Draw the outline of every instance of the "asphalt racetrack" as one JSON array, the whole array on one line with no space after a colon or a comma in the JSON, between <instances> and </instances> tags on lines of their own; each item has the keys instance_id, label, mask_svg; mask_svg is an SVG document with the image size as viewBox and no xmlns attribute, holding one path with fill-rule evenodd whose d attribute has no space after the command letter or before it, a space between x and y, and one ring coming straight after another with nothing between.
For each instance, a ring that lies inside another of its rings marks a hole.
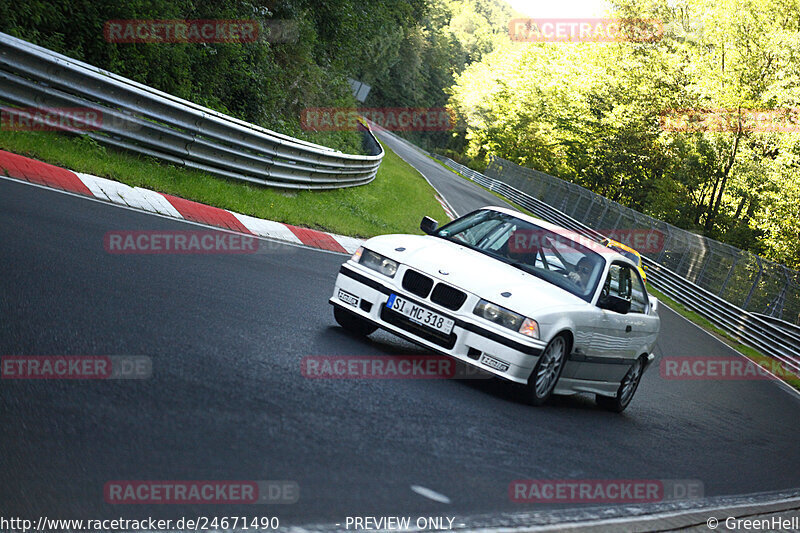
<instances>
[{"instance_id":1,"label":"asphalt racetrack","mask_svg":"<svg viewBox=\"0 0 800 533\"><path fill-rule=\"evenodd\" d=\"M335 324L328 301L343 255L276 243L265 244L262 253L243 255L116 255L104 251L103 236L109 230L201 229L193 225L0 178L0 355L143 355L152 358L152 378L143 380L0 380L0 505L4 516L72 518L218 516L278 516L282 525L338 523L353 515L450 515L460 520L476 514L548 509L548 504L515 503L509 499L509 482L518 479L689 479L702 481L706 497L795 489L800 469L800 402L797 395L770 381L674 381L660 377L658 363L646 374L631 405L621 416L600 410L589 395L555 399L549 406L534 408L516 403L500 380L405 380L307 379L300 372L302 358L317 355L376 355L388 358L426 352L381 331L364 340L348 335ZM300 501L285 505L111 505L104 500L104 485L111 480L294 480L300 487ZM473 184L451 174L406 145L384 137L385 143L424 172L459 214L499 200ZM656 356L732 356L728 347L662 305L662 328ZM410 487L424 487L447 497L449 504L424 497Z\"/></svg>"}]
</instances>

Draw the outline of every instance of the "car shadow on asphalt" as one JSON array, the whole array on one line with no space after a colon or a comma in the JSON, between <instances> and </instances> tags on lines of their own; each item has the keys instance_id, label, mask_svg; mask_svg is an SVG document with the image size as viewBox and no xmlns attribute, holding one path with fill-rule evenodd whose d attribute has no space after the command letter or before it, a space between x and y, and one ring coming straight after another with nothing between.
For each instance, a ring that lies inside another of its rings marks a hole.
<instances>
[{"instance_id":1,"label":"car shadow on asphalt","mask_svg":"<svg viewBox=\"0 0 800 533\"><path fill-rule=\"evenodd\" d=\"M366 337L350 333L337 326L330 326L325 332L332 335L332 340L349 344L354 343L363 347L358 355L366 355L400 359L407 356L435 356L430 351L391 334L380 330ZM496 377L457 360L452 360L456 363L455 376L469 376L465 378L451 378L452 381L457 381L473 390L512 404L533 409L538 408L524 404L519 398L519 385ZM547 409L591 411L607 412L596 405L593 394L575 394L573 395L553 395L542 408ZM615 418L620 416L614 413Z\"/></svg>"}]
</instances>

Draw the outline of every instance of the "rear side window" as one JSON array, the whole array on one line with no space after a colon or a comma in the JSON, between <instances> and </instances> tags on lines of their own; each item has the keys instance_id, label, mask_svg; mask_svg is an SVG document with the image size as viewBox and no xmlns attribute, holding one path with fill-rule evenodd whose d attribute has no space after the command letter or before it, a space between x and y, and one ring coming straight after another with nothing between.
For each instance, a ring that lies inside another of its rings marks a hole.
<instances>
[{"instance_id":1,"label":"rear side window","mask_svg":"<svg viewBox=\"0 0 800 533\"><path fill-rule=\"evenodd\" d=\"M630 269L631 287L631 312L642 313L646 313L649 305L649 303L645 289L638 273L632 269Z\"/></svg>"}]
</instances>

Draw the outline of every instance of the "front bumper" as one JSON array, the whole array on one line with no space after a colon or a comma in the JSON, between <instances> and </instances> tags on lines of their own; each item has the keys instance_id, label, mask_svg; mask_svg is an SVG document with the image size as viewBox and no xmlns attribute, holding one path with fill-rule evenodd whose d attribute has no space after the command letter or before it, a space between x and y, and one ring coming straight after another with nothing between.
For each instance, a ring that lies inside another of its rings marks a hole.
<instances>
[{"instance_id":1,"label":"front bumper","mask_svg":"<svg viewBox=\"0 0 800 533\"><path fill-rule=\"evenodd\" d=\"M481 322L479 318L470 312L475 303L469 300L456 312L409 293L399 285L403 273L399 272L392 280L348 262L341 267L330 303L358 316L398 336L438 353L452 357L465 363L510 381L526 383L546 343L510 332L506 333ZM414 323L385 307L390 294L395 294L454 320L455 324L451 333L447 336Z\"/></svg>"}]
</instances>

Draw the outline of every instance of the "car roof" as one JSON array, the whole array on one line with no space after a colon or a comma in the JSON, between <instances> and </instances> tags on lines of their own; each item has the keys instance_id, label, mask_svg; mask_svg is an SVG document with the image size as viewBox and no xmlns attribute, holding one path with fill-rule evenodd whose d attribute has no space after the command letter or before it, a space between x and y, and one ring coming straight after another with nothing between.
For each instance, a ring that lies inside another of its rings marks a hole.
<instances>
[{"instance_id":1,"label":"car roof","mask_svg":"<svg viewBox=\"0 0 800 533\"><path fill-rule=\"evenodd\" d=\"M622 260L626 263L638 268L636 264L628 258L617 252L581 234L563 227L529 215L516 210L497 206L487 206L481 209L492 210L508 214L534 224L568 239L576 241L587 248L597 253L603 257L609 262L618 260Z\"/></svg>"},{"instance_id":2,"label":"car roof","mask_svg":"<svg viewBox=\"0 0 800 533\"><path fill-rule=\"evenodd\" d=\"M641 255L638 251L627 245L621 242L612 239L608 239L608 245L611 245L616 246L623 249L624 250L631 252L637 255L637 256L641 256Z\"/></svg>"}]
</instances>

